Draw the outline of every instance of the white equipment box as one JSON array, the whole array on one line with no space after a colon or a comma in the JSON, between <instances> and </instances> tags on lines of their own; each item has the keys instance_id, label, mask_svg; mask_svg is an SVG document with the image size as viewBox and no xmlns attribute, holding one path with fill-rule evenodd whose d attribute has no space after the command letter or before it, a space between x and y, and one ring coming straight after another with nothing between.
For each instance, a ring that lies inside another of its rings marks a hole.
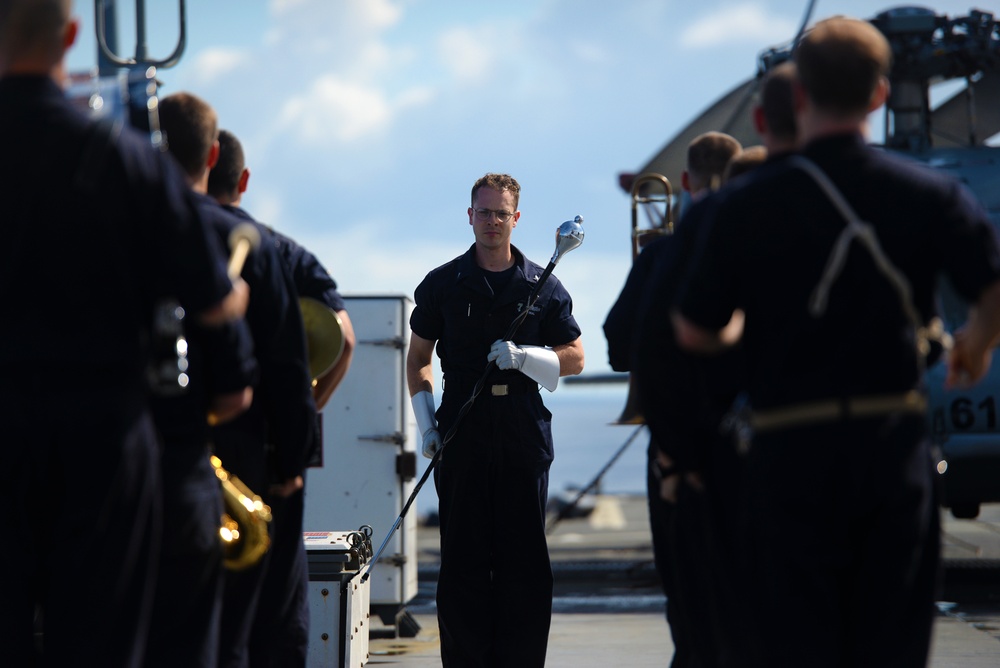
<instances>
[{"instance_id":1,"label":"white equipment box","mask_svg":"<svg viewBox=\"0 0 1000 668\"><path fill-rule=\"evenodd\" d=\"M372 556L370 537L364 530L350 532L306 532L304 536L309 572L308 598L310 623L307 665L311 668L359 668L367 663L369 655L369 582L363 582L362 573Z\"/></svg>"},{"instance_id":2,"label":"white equipment box","mask_svg":"<svg viewBox=\"0 0 1000 668\"><path fill-rule=\"evenodd\" d=\"M416 430L404 371L409 340L409 317L413 306L410 298L400 295L344 296L357 341L353 361L345 378L322 411L323 467L307 469L303 531L326 532L333 528L371 526L375 545L381 545L414 488L416 473ZM405 605L417 595L417 556L416 517L411 508L373 569L369 580L372 611L387 625L396 627L398 635L412 637L420 629L405 610Z\"/></svg>"}]
</instances>

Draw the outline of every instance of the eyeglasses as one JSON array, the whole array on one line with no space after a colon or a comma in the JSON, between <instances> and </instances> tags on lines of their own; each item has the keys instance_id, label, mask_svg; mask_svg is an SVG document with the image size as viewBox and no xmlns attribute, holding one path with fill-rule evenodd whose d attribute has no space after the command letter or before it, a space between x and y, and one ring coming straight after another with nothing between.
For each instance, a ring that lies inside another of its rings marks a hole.
<instances>
[{"instance_id":1,"label":"eyeglasses","mask_svg":"<svg viewBox=\"0 0 1000 668\"><path fill-rule=\"evenodd\" d=\"M513 212L502 210L495 210L483 208L474 209L477 219L484 221L488 221L495 214L499 223L507 223L513 215Z\"/></svg>"}]
</instances>

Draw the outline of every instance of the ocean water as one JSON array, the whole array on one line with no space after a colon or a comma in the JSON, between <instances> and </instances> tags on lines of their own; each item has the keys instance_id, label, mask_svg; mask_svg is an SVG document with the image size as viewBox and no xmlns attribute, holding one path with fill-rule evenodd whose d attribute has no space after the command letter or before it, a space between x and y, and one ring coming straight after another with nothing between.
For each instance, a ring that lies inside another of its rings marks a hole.
<instances>
[{"instance_id":1,"label":"ocean water","mask_svg":"<svg viewBox=\"0 0 1000 668\"><path fill-rule=\"evenodd\" d=\"M542 389L543 400L553 415L552 425L555 455L550 471L549 498L569 489L580 489L591 483L636 430L636 426L611 424L621 413L626 403L627 383L593 384L562 383L553 394ZM596 492L645 494L645 475L648 432L643 428L601 477ZM429 479L417 498L417 511L422 515L435 510L437 501L432 479Z\"/></svg>"}]
</instances>

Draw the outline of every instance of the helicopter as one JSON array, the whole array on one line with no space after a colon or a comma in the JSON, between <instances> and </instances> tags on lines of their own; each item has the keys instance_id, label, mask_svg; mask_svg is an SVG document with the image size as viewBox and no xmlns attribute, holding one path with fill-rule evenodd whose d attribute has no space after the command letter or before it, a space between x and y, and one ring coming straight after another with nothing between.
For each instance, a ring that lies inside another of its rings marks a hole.
<instances>
[{"instance_id":1,"label":"helicopter","mask_svg":"<svg viewBox=\"0 0 1000 668\"><path fill-rule=\"evenodd\" d=\"M965 16L948 17L922 7L902 6L880 12L868 20L884 34L892 48L893 64L889 77L891 94L884 108L884 137L874 145L948 174L965 184L985 207L994 225L1000 228L1000 147L988 143L1000 130L1000 24L990 12L973 9ZM939 361L926 371L928 432L938 454L937 470L942 480L942 503L957 519L977 518L982 503L1000 502L1000 429L997 412L1000 393L1000 365L994 364L982 381L972 388L944 390L945 364ZM712 130L728 133L747 146L759 143L750 112L760 80L772 68L790 58L798 36L788 44L763 50L759 55L756 74L732 88L675 135L638 171L619 174L619 184L632 198L633 258L649 238L668 233L678 210L687 203L671 193L669 183L678 183L685 168L687 144L701 133ZM965 319L969 305L942 279L939 310L946 329L953 332ZM945 83L955 92L932 108L930 90ZM810 3L799 36L808 24L814 3ZM636 214L645 211L645 228ZM619 423L627 422L628 405Z\"/></svg>"}]
</instances>

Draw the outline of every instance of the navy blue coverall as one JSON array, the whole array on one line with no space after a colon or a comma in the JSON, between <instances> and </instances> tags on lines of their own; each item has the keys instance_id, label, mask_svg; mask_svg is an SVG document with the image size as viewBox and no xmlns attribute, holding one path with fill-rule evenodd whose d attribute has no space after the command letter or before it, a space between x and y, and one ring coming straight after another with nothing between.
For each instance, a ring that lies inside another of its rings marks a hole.
<instances>
[{"instance_id":1,"label":"navy blue coverall","mask_svg":"<svg viewBox=\"0 0 1000 668\"><path fill-rule=\"evenodd\" d=\"M125 128L119 133L94 125L68 103L62 90L47 76L9 76L0 80L0 208L4 242L0 247L0 428L5 462L0 467L0 504L8 513L0 559L0 645L7 665L33 665L35 604L43 610L44 654L47 665L139 666L143 658L159 543L160 493L158 445L149 406L147 376L153 308L158 299L172 295L193 315L219 302L231 289L218 240L198 218L184 176L168 157L152 149L148 137Z\"/></svg>"},{"instance_id":2,"label":"navy blue coverall","mask_svg":"<svg viewBox=\"0 0 1000 668\"><path fill-rule=\"evenodd\" d=\"M214 668L218 662L223 580L223 549L219 534L220 518L224 510L220 484L210 461L208 413L212 397L239 392L256 383L256 362L252 355L252 343L245 321L211 329L200 326L191 318L185 318L184 331L187 344L187 386L180 392L154 394L152 401L154 420L162 441L162 474L164 494L163 542L145 666L149 668L184 666L195 668Z\"/></svg>"},{"instance_id":3,"label":"navy blue coverall","mask_svg":"<svg viewBox=\"0 0 1000 668\"><path fill-rule=\"evenodd\" d=\"M249 284L251 296L246 315L259 368L259 385L254 388L254 400L249 410L229 423L213 428L212 441L223 467L235 474L256 493L264 496L271 480L285 481L304 474L308 455L316 439L316 411L311 392L304 328L293 281L270 232L260 224L255 224L261 235L261 244L248 257L241 276ZM226 572L220 648L220 666L247 667L251 631L268 563L266 559L246 571ZM225 209L207 195L198 195L199 211L225 240L233 228L246 220Z\"/></svg>"},{"instance_id":4,"label":"navy blue coverall","mask_svg":"<svg viewBox=\"0 0 1000 668\"><path fill-rule=\"evenodd\" d=\"M747 585L752 612L744 611L754 642L747 666L925 666L931 634L939 542L934 463L925 434L924 414L897 412L756 431L747 460L745 506L753 531L741 547L754 578ZM742 341L748 365L748 392L755 414L810 402L907 393L922 384L913 334L895 291L868 254L855 245L831 290L825 314L814 318L806 308L845 221L809 174L785 160L751 171L743 188L722 191L707 239L678 300L681 315L709 331L723 328L736 307L746 312ZM843 134L814 140L802 153L824 171L862 219L873 225L885 254L909 281L914 305L925 321L934 314L936 281L945 273L960 294L974 303L984 288L1000 278L1000 252L987 214L968 189L948 177L867 146L859 134Z\"/></svg>"},{"instance_id":5,"label":"navy blue coverall","mask_svg":"<svg viewBox=\"0 0 1000 668\"><path fill-rule=\"evenodd\" d=\"M308 595L308 565L302 534L305 488L284 499L265 494L265 501L271 506L273 519L272 545L267 558L268 562L250 640L250 668L288 668L305 665L308 649L309 614ZM335 311L345 311L345 303L333 279L315 256L287 236L268 228L280 257L288 269L298 295L316 299ZM322 441L317 437L305 460L309 463L321 461ZM245 220L254 219L241 207L224 206L226 210ZM271 474L270 483L281 483L280 479Z\"/></svg>"},{"instance_id":6,"label":"navy blue coverall","mask_svg":"<svg viewBox=\"0 0 1000 668\"><path fill-rule=\"evenodd\" d=\"M656 531L664 532L662 564L668 601L668 615L675 646L672 668L711 668L730 665L735 655L732 606L738 595L732 557L736 530L734 517L739 498L742 462L731 436L722 432L721 421L745 382L743 364L739 349L715 356L694 355L678 348L669 315L687 265L705 231L704 217L712 210L713 194L692 203L673 234L646 247L647 276L633 313L632 369L642 412L651 433L651 444L664 452L682 473L697 472L703 486L696 490L683 475L678 481L677 499L667 512L655 516L651 507L651 518L664 523L654 530L654 551ZM651 493L660 494L660 481L650 474ZM662 556L655 552L659 565Z\"/></svg>"},{"instance_id":7,"label":"navy blue coverall","mask_svg":"<svg viewBox=\"0 0 1000 668\"><path fill-rule=\"evenodd\" d=\"M442 659L445 666L497 666L540 667L544 664L551 614L553 580L544 530L549 468L552 461L551 414L544 406L536 382L517 371L501 371L493 367L483 390L445 448L434 474L439 500L441 558L437 597ZM436 415L441 436L445 439L485 369L492 342L503 338L543 270L512 246L515 263L507 285L495 295L485 273L476 263L474 244L465 254L431 271L415 290L415 306L409 323L414 334L436 343L444 382L441 404ZM519 345L556 346L574 342L582 333L572 314L572 299L554 275L541 288L540 296L512 339Z\"/></svg>"}]
</instances>

